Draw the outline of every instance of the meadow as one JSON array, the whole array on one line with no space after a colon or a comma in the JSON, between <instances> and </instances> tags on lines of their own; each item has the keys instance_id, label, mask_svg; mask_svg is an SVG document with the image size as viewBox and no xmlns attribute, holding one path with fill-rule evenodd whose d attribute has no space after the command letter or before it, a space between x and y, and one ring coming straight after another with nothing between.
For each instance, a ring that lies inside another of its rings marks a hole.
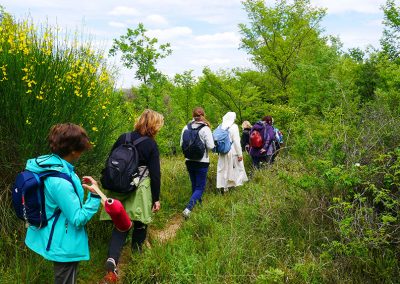
<instances>
[{"instance_id":1,"label":"meadow","mask_svg":"<svg viewBox=\"0 0 400 284\"><path fill-rule=\"evenodd\" d=\"M135 120L145 108L150 108L164 114L165 124L156 138L161 154L162 183L161 188L161 210L150 227L147 247L141 255L132 255L128 248L124 255L122 283L399 283L400 203L400 91L399 7L390 0L382 7L384 15L384 31L379 49L357 49L344 50L338 38L322 35L321 19L325 16L324 10L311 8L309 1L281 2L269 7L262 1L243 1L250 22L240 25L241 47L247 51L257 67L254 71L238 69L215 71L205 67L201 76L195 78L189 70L170 78L156 69L156 61L147 61L142 58L162 59L170 53L169 45L157 45L157 39L146 37L143 24L120 38L109 54L130 52L132 62L123 62L138 69L139 85L126 90L115 89L116 72L108 62L104 51L97 50L77 34L67 34L50 25L35 26L32 19L16 19L1 8L0 28L0 214L0 283L52 283L52 264L28 250L24 244L25 226L14 214L9 190L18 172L24 169L26 160L49 152L46 137L51 125L71 121L85 128L94 147L75 164L78 176L91 175L98 179L105 160L114 141L122 132L132 131ZM214 129L227 111L236 111L238 125L244 120L255 122L268 114L274 116L275 124L284 134L284 147L273 165L256 170L251 167L249 156L245 155L245 162L250 181L222 196L215 188L217 155L212 155L203 204L196 207L190 219L182 222L175 235L165 242L156 237L156 232L167 229L171 221L179 217L190 196L190 185L179 143L182 127L191 119L191 109L202 105ZM99 221L97 215L87 225L91 254L90 261L80 263L78 283L98 283L104 274L104 265L112 224ZM132 50L123 49L122 40L131 40Z\"/></svg>"}]
</instances>

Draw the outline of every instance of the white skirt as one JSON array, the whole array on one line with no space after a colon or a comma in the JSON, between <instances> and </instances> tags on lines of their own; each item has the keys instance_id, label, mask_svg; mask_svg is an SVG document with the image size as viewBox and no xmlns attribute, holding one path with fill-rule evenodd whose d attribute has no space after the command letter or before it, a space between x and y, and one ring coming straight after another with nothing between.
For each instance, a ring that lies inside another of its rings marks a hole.
<instances>
[{"instance_id":1,"label":"white skirt","mask_svg":"<svg viewBox=\"0 0 400 284\"><path fill-rule=\"evenodd\" d=\"M228 154L220 154L219 156L217 168L217 188L223 188L234 187L242 185L245 182L249 180L245 171L243 160L239 162L237 155L232 154L231 150Z\"/></svg>"}]
</instances>

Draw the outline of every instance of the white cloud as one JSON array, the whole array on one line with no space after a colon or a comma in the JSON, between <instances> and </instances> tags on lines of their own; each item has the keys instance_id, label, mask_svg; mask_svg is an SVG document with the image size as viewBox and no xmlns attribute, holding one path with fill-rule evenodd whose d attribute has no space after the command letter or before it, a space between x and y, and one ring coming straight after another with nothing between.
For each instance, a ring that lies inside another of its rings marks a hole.
<instances>
[{"instance_id":1,"label":"white cloud","mask_svg":"<svg viewBox=\"0 0 400 284\"><path fill-rule=\"evenodd\" d=\"M146 23L148 23L158 25L167 25L168 23L168 22L163 16L155 14L153 14L146 17Z\"/></svg>"},{"instance_id":2,"label":"white cloud","mask_svg":"<svg viewBox=\"0 0 400 284\"><path fill-rule=\"evenodd\" d=\"M175 27L166 29L157 29L149 30L147 31L147 35L151 37L155 37L160 40L162 41L166 41L182 37L190 37L192 34L192 29L188 27L184 26L179 26Z\"/></svg>"},{"instance_id":3,"label":"white cloud","mask_svg":"<svg viewBox=\"0 0 400 284\"><path fill-rule=\"evenodd\" d=\"M217 65L225 65L230 63L231 61L230 59L226 58L213 58L209 59L205 58L201 58L199 59L195 59L190 61L191 64L198 66L202 66Z\"/></svg>"},{"instance_id":4,"label":"white cloud","mask_svg":"<svg viewBox=\"0 0 400 284\"><path fill-rule=\"evenodd\" d=\"M380 8L385 2L385 0L312 0L311 3L319 7L323 7L328 9L328 14L336 14L354 12L369 14L374 14L380 12Z\"/></svg>"},{"instance_id":5,"label":"white cloud","mask_svg":"<svg viewBox=\"0 0 400 284\"><path fill-rule=\"evenodd\" d=\"M109 23L108 21L108 25L112 27L119 28L125 28L126 26L126 24L121 22L110 21Z\"/></svg>"},{"instance_id":6,"label":"white cloud","mask_svg":"<svg viewBox=\"0 0 400 284\"><path fill-rule=\"evenodd\" d=\"M221 33L209 34L196 36L195 38L195 42L200 44L199 45L199 46L203 46L203 48L207 48L209 46L214 47L212 46L221 47L238 47L240 42L240 36L237 34L233 32L223 32Z\"/></svg>"},{"instance_id":7,"label":"white cloud","mask_svg":"<svg viewBox=\"0 0 400 284\"><path fill-rule=\"evenodd\" d=\"M139 15L139 13L135 8L124 6L115 6L109 13L110 15L117 16L135 16Z\"/></svg>"}]
</instances>

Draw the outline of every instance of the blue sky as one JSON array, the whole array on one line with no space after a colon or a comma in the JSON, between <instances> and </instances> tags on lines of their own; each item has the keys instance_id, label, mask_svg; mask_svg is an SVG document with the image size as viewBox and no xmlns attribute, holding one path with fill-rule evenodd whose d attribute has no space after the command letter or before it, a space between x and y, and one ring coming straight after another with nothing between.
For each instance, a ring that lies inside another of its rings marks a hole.
<instances>
[{"instance_id":1,"label":"blue sky","mask_svg":"<svg viewBox=\"0 0 400 284\"><path fill-rule=\"evenodd\" d=\"M162 60L158 66L161 71L171 77L187 70L194 70L193 75L200 75L203 68L207 66L214 70L238 67L250 67L251 63L245 52L239 49L240 38L238 23L245 23L247 18L239 0L99 0L3 0L1 4L6 10L17 18L25 18L28 14L37 23L49 22L69 31L82 30L91 37L94 44L101 49L108 50L112 43L112 39L124 34L128 27L135 28L139 22L143 22L148 31L148 35L158 38L160 43L171 43L173 51L172 55ZM328 13L322 24L328 34L339 36L343 43L345 48L356 47L364 48L370 45L378 47L383 26L382 21L383 16L380 6L384 4L386 0L311 0L312 5L328 8ZM127 70L122 67L118 59L112 59L109 64L115 64L120 71L117 87L128 87L135 83L133 70ZM275 2L267 0L267 4Z\"/></svg>"}]
</instances>

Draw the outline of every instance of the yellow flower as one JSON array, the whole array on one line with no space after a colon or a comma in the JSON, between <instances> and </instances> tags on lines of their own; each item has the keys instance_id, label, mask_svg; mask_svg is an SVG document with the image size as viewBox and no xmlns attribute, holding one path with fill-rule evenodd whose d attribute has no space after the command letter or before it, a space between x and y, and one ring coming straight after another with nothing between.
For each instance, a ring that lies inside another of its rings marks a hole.
<instances>
[{"instance_id":1,"label":"yellow flower","mask_svg":"<svg viewBox=\"0 0 400 284\"><path fill-rule=\"evenodd\" d=\"M41 100L43 100L43 96L39 95L38 96L37 94L36 99Z\"/></svg>"},{"instance_id":2,"label":"yellow flower","mask_svg":"<svg viewBox=\"0 0 400 284\"><path fill-rule=\"evenodd\" d=\"M106 109L106 106L104 105L103 104L102 109Z\"/></svg>"},{"instance_id":3,"label":"yellow flower","mask_svg":"<svg viewBox=\"0 0 400 284\"><path fill-rule=\"evenodd\" d=\"M97 127L92 127L92 130L96 132L98 131Z\"/></svg>"}]
</instances>

